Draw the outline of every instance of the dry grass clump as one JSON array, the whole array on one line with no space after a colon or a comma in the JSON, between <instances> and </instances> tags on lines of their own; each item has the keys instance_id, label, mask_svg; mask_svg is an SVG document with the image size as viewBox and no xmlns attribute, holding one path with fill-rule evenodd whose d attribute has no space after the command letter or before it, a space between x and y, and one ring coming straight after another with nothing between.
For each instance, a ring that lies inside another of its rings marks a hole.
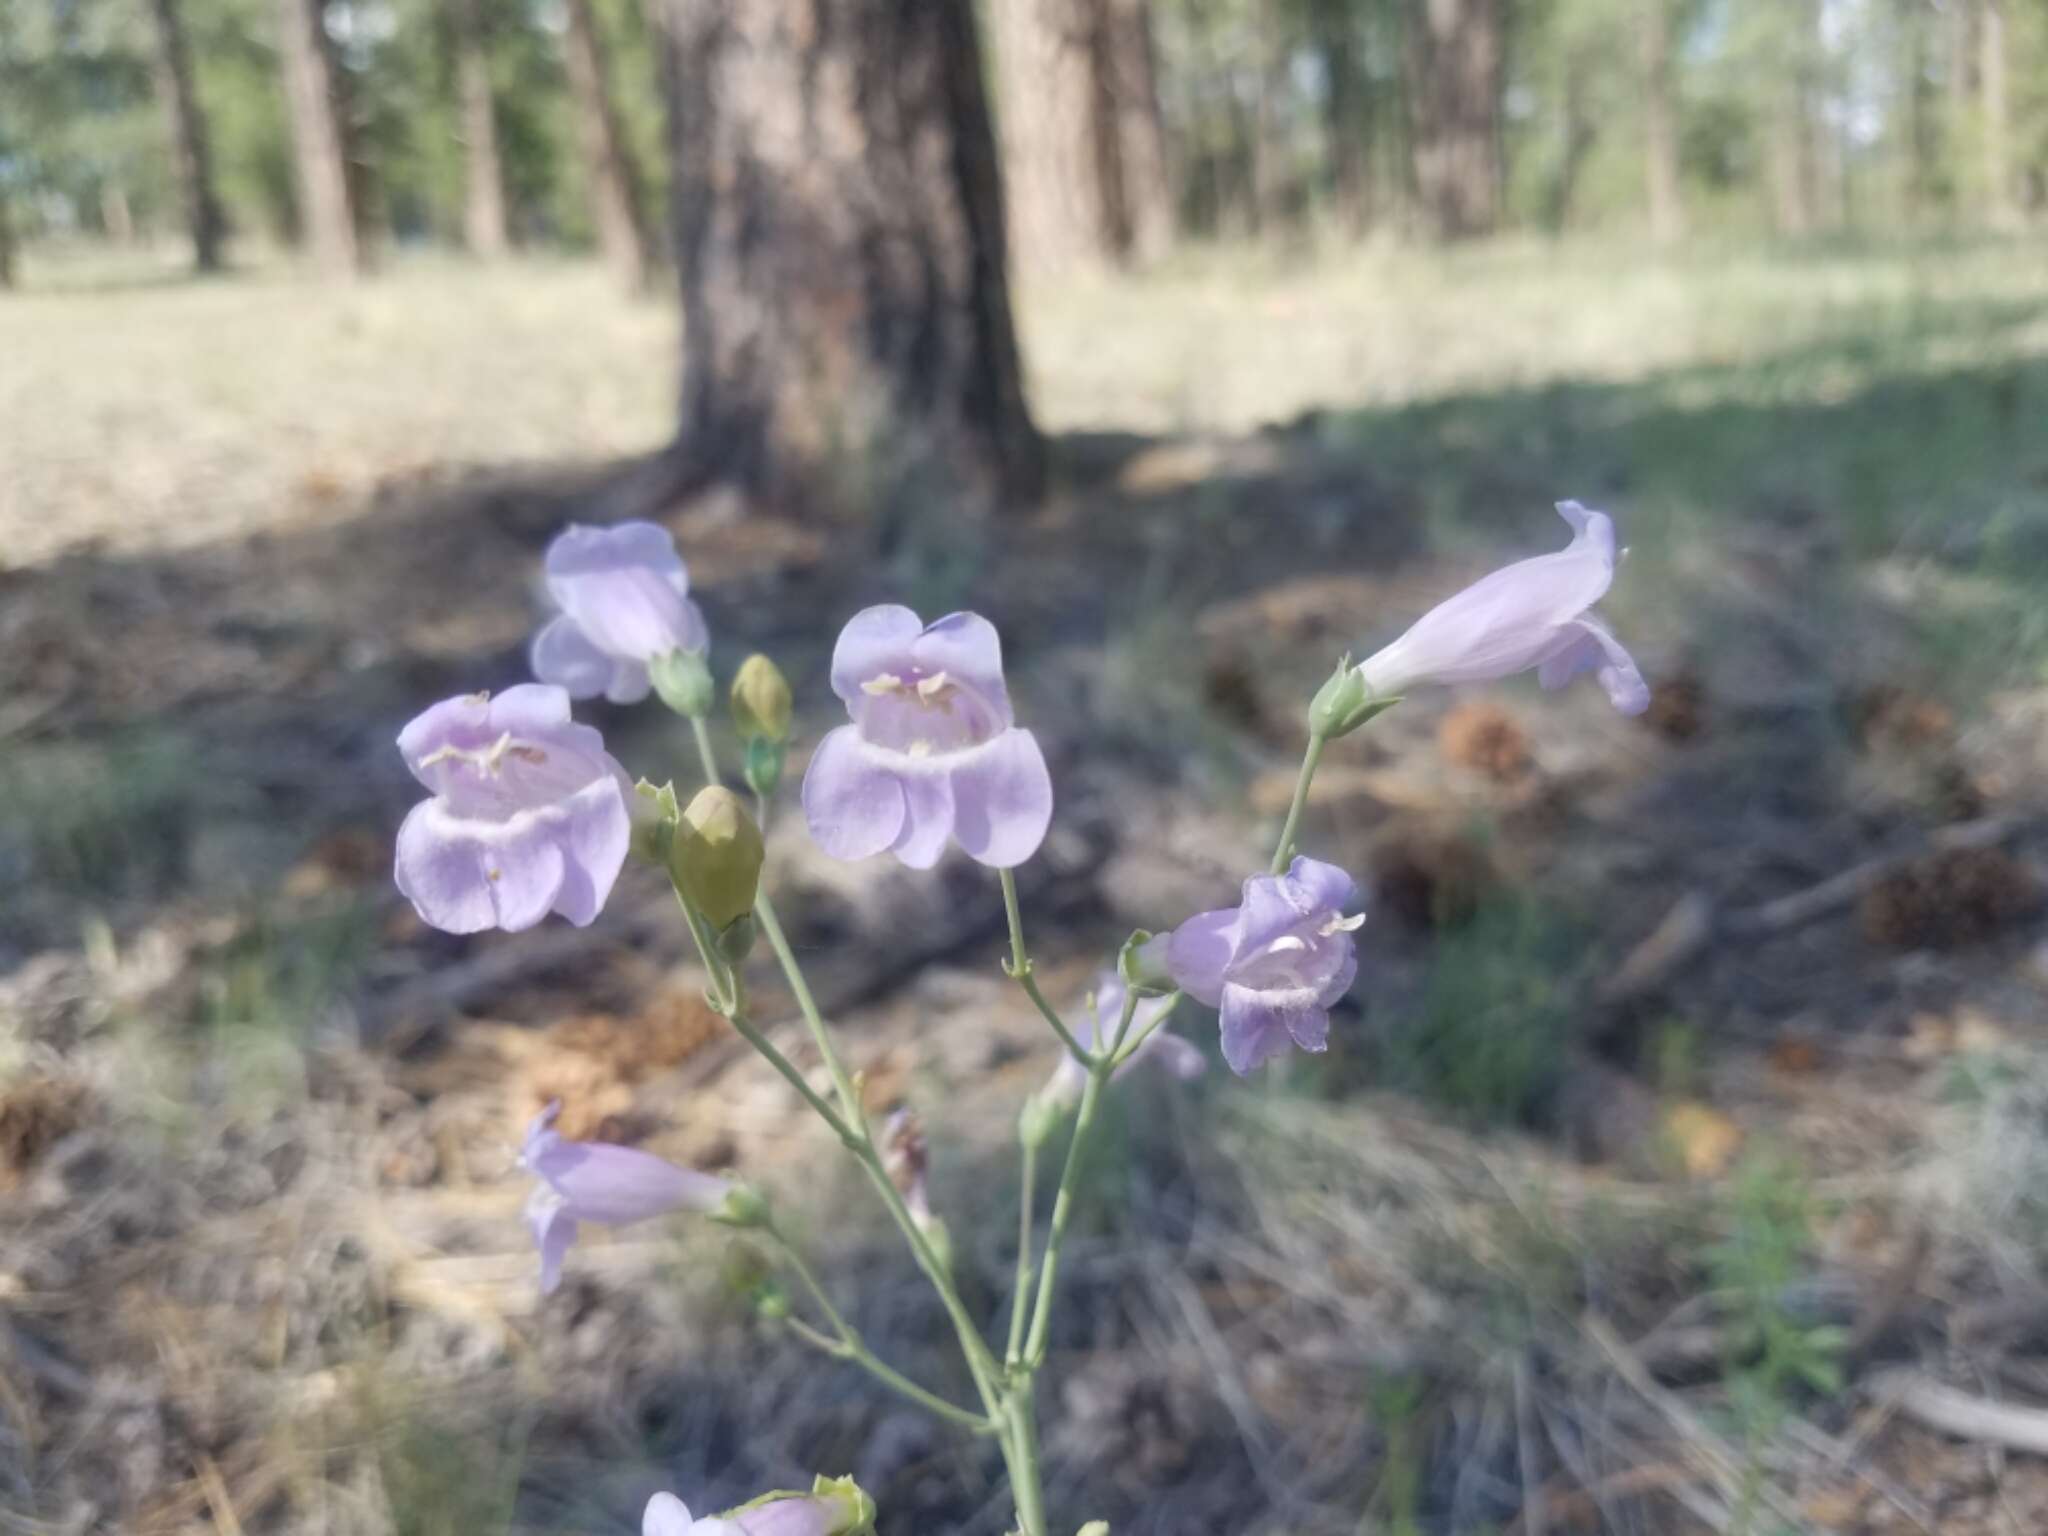
<instances>
[{"instance_id":1,"label":"dry grass clump","mask_svg":"<svg viewBox=\"0 0 2048 1536\"><path fill-rule=\"evenodd\" d=\"M1705 681L1695 670L1683 669L1653 683L1650 703L1642 718L1645 725L1667 740L1678 743L1694 741L1705 731L1708 721L1708 699Z\"/></svg>"},{"instance_id":2,"label":"dry grass clump","mask_svg":"<svg viewBox=\"0 0 2048 1536\"><path fill-rule=\"evenodd\" d=\"M1443 716L1437 731L1437 745L1444 758L1498 784L1515 784L1532 769L1532 757L1527 736L1511 712L1488 700L1476 699L1456 706Z\"/></svg>"},{"instance_id":3,"label":"dry grass clump","mask_svg":"<svg viewBox=\"0 0 2048 1536\"><path fill-rule=\"evenodd\" d=\"M1858 909L1862 931L1870 942L1893 949L1944 948L1983 941L2039 906L2040 890L2030 867L2001 848L1948 848L1887 873L1863 895Z\"/></svg>"}]
</instances>

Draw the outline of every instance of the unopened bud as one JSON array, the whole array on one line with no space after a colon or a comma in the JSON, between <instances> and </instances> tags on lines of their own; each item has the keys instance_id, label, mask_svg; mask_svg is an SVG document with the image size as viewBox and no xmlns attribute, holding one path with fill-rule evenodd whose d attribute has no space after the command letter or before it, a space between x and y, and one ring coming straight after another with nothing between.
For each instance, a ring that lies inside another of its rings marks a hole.
<instances>
[{"instance_id":1,"label":"unopened bud","mask_svg":"<svg viewBox=\"0 0 2048 1536\"><path fill-rule=\"evenodd\" d=\"M1095 1521L1087 1524L1079 1531L1078 1536L1110 1536L1110 1525L1103 1521Z\"/></svg>"},{"instance_id":2,"label":"unopened bud","mask_svg":"<svg viewBox=\"0 0 2048 1536\"><path fill-rule=\"evenodd\" d=\"M792 714L792 695L788 683L774 662L765 655L757 653L746 658L734 678L730 692L730 705L735 728L744 741L759 739L778 744L785 743L789 739Z\"/></svg>"},{"instance_id":3,"label":"unopened bud","mask_svg":"<svg viewBox=\"0 0 2048 1536\"><path fill-rule=\"evenodd\" d=\"M744 752L743 776L748 786L765 799L773 796L781 783L787 750L784 743L757 736L747 740Z\"/></svg>"},{"instance_id":4,"label":"unopened bud","mask_svg":"<svg viewBox=\"0 0 2048 1536\"><path fill-rule=\"evenodd\" d=\"M710 709L714 693L714 684L708 663L702 653L677 649L654 659L647 665L651 682L664 704L677 714L692 719L702 719Z\"/></svg>"},{"instance_id":5,"label":"unopened bud","mask_svg":"<svg viewBox=\"0 0 2048 1536\"><path fill-rule=\"evenodd\" d=\"M687 903L724 939L734 925L751 915L765 853L761 833L738 796L719 785L701 789L683 812L675 831L669 861L671 876Z\"/></svg>"},{"instance_id":6,"label":"unopened bud","mask_svg":"<svg viewBox=\"0 0 2048 1536\"><path fill-rule=\"evenodd\" d=\"M655 785L644 779L638 782L628 806L631 834L630 849L633 855L657 865L667 865L675 827L680 813L672 784Z\"/></svg>"},{"instance_id":7,"label":"unopened bud","mask_svg":"<svg viewBox=\"0 0 2048 1536\"><path fill-rule=\"evenodd\" d=\"M709 1213L710 1220L738 1229L766 1229L770 1224L770 1210L765 1197L746 1184L733 1183L727 1191L721 1204Z\"/></svg>"},{"instance_id":8,"label":"unopened bud","mask_svg":"<svg viewBox=\"0 0 2048 1536\"><path fill-rule=\"evenodd\" d=\"M1311 703L1308 714L1309 729L1313 735L1324 740L1337 739L1361 727L1377 715L1400 701L1400 696L1374 697L1361 672L1346 655L1339 663L1335 672L1318 691Z\"/></svg>"},{"instance_id":9,"label":"unopened bud","mask_svg":"<svg viewBox=\"0 0 2048 1536\"><path fill-rule=\"evenodd\" d=\"M1018 1129L1020 1144L1034 1150L1044 1146L1058 1128L1072 1104L1072 1095L1059 1091L1065 1084L1067 1075L1062 1072L1048 1089L1027 1097L1019 1116Z\"/></svg>"},{"instance_id":10,"label":"unopened bud","mask_svg":"<svg viewBox=\"0 0 2048 1536\"><path fill-rule=\"evenodd\" d=\"M830 1528L830 1536L871 1536L877 1515L876 1502L849 1476L830 1479L820 1475L815 1478L811 1497L835 1511L837 1521Z\"/></svg>"}]
</instances>

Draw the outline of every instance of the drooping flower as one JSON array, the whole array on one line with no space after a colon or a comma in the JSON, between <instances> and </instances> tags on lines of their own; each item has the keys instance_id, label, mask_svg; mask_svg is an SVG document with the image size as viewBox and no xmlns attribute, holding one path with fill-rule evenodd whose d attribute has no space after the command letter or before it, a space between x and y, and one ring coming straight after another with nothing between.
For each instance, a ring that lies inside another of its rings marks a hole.
<instances>
[{"instance_id":1,"label":"drooping flower","mask_svg":"<svg viewBox=\"0 0 2048 1536\"><path fill-rule=\"evenodd\" d=\"M559 1284L563 1259L575 1240L578 1223L586 1221L609 1226L624 1225L675 1212L721 1213L739 1188L730 1180L679 1167L644 1151L610 1144L567 1140L552 1128L561 1106L553 1101L530 1122L519 1163L539 1180L525 1208L541 1257L541 1293L550 1294Z\"/></svg>"},{"instance_id":2,"label":"drooping flower","mask_svg":"<svg viewBox=\"0 0 2048 1536\"><path fill-rule=\"evenodd\" d=\"M564 687L577 700L601 695L625 705L643 700L651 689L649 665L675 652L701 653L709 647L708 631L700 609L688 596L688 574L668 531L656 524L637 520L604 527L571 524L551 542L544 559L547 590L561 612L536 634L529 659L536 678Z\"/></svg>"},{"instance_id":3,"label":"drooping flower","mask_svg":"<svg viewBox=\"0 0 2048 1536\"><path fill-rule=\"evenodd\" d=\"M1144 1065L1159 1069L1179 1080L1190 1080L1203 1074L1208 1065L1199 1048L1162 1027L1153 1027L1170 1005L1168 998L1141 998L1134 1011L1128 1037L1143 1037L1143 1042L1112 1076L1112 1083ZM1128 994L1126 984L1113 968L1098 977L1093 1015L1085 1015L1076 1035L1080 1043L1092 1051L1106 1047L1115 1036ZM1064 1105L1072 1105L1085 1087L1088 1073L1070 1052L1065 1052L1044 1091L1048 1097Z\"/></svg>"},{"instance_id":4,"label":"drooping flower","mask_svg":"<svg viewBox=\"0 0 2048 1536\"><path fill-rule=\"evenodd\" d=\"M1611 586L1617 560L1614 524L1609 516L1566 500L1556 507L1575 532L1565 550L1512 564L1490 574L1429 611L1391 644L1359 664L1356 670L1375 697L1402 695L1417 686L1492 680L1535 669L1544 688L1559 688L1587 670L1593 672L1618 711L1637 714L1648 706L1649 691L1635 663L1606 625L1589 611Z\"/></svg>"},{"instance_id":5,"label":"drooping flower","mask_svg":"<svg viewBox=\"0 0 2048 1536\"><path fill-rule=\"evenodd\" d=\"M472 694L437 703L408 723L397 742L412 774L434 795L409 812L397 837L395 875L397 886L429 925L453 933L530 928L553 910L580 927L592 922L607 898L629 851L634 791L595 729L571 722L568 695L558 687L527 683L495 696Z\"/></svg>"},{"instance_id":6,"label":"drooping flower","mask_svg":"<svg viewBox=\"0 0 2048 1536\"><path fill-rule=\"evenodd\" d=\"M802 796L810 833L828 855L851 861L889 850L910 868L927 869L936 864L950 838L982 864L1008 869L1035 853L1049 827L1053 795L1045 760L1032 733L1014 725L996 630L984 617L958 612L927 626L909 608L883 604L854 615L838 638L832 664L832 684L853 722L826 735L806 771Z\"/></svg>"},{"instance_id":7,"label":"drooping flower","mask_svg":"<svg viewBox=\"0 0 2048 1536\"><path fill-rule=\"evenodd\" d=\"M1356 895L1355 881L1339 867L1298 856L1284 876L1256 875L1244 881L1240 906L1198 914L1174 929L1165 946L1165 963L1178 986L1205 1004L1220 1009L1223 1053L1230 1067L1241 1076L1291 1046L1318 1053L1327 1047L1329 1009L1350 989L1357 967L1353 934L1364 922L1364 914L1344 915Z\"/></svg>"},{"instance_id":8,"label":"drooping flower","mask_svg":"<svg viewBox=\"0 0 2048 1536\"><path fill-rule=\"evenodd\" d=\"M809 1495L792 1492L769 1494L724 1514L694 1519L685 1503L672 1493L657 1493L650 1499L643 1517L643 1536L852 1536L872 1530L874 1507L872 1500L849 1478L827 1479L820 1477Z\"/></svg>"}]
</instances>

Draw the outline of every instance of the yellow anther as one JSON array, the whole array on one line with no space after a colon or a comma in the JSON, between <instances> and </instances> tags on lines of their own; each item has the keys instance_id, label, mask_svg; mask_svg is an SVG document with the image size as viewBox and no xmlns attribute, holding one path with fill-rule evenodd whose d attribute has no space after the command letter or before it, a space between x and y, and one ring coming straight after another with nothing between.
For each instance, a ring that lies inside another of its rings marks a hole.
<instances>
[{"instance_id":1,"label":"yellow anther","mask_svg":"<svg viewBox=\"0 0 2048 1536\"><path fill-rule=\"evenodd\" d=\"M893 674L885 673L864 681L860 686L863 692L872 696L880 697L903 691L905 686L902 680Z\"/></svg>"}]
</instances>

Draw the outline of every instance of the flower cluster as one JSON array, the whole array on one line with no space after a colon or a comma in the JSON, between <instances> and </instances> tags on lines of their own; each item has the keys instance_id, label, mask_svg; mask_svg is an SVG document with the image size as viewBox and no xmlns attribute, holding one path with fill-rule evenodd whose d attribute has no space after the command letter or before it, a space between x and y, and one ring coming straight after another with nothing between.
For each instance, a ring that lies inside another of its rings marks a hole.
<instances>
[{"instance_id":1,"label":"flower cluster","mask_svg":"<svg viewBox=\"0 0 2048 1536\"><path fill-rule=\"evenodd\" d=\"M397 742L407 767L430 793L398 830L395 881L426 923L454 933L531 928L552 911L579 925L593 922L634 854L666 873L706 965L710 1003L781 1073L866 1168L958 1330L984 1411L953 1405L873 1357L747 1186L627 1147L564 1139L552 1103L529 1126L519 1162L537 1180L526 1210L540 1256L540 1290L554 1292L581 1224L617 1226L685 1213L752 1230L794 1267L826 1327L798 1321L780 1292L763 1292L761 1314L933 1411L997 1439L1017 1490L1022 1536L1046 1536L1031 1403L1070 1195L1102 1089L1142 1065L1186 1081L1205 1071L1205 1053L1167 1026L1184 997L1216 1012L1221 1059L1241 1076L1291 1051L1322 1052L1359 969L1360 891L1344 869L1295 852L1294 839L1321 751L1417 689L1535 673L1547 689L1591 672L1620 712L1646 708L1649 691L1633 660L1591 608L1611 587L1619 555L1608 516L1566 501L1567 548L1496 571L1427 612L1395 640L1354 666L1347 657L1308 707L1309 750L1271 868L1243 879L1237 905L1197 913L1162 935L1137 934L1098 981L1078 1026L1069 1026L1036 988L1012 872L1040 850L1053 816L1052 776L1036 736L1016 723L996 628L977 613L957 612L929 624L902 605L871 606L845 623L832 655L829 683L848 716L811 751L800 794L809 835L827 855L850 861L887 853L912 870L932 869L952 845L999 874L1011 930L1010 972L1060 1037L1060 1062L1019 1122L1025 1213L1007 1359L999 1365L973 1327L951 1279L952 1245L931 1203L926 1140L915 1112L901 1109L878 1139L760 882L766 825L796 721L791 687L767 656L748 657L728 693L753 807L722 783L705 719L714 696L707 627L670 534L650 522L566 529L546 551L545 584L558 613L533 638L533 683L442 701L406 725ZM704 1519L667 1493L646 1506L644 1536L860 1536L873 1531L874 1505L847 1480L819 1481L809 1494L777 1493ZM634 704L652 693L691 722L706 782L684 806L671 784L632 783L594 728L571 720L572 698ZM757 929L768 937L830 1080L829 1097L749 1020L745 968ZM1069 1113L1074 1134L1035 1285L1031 1271L1032 1173L1039 1147Z\"/></svg>"}]
</instances>

